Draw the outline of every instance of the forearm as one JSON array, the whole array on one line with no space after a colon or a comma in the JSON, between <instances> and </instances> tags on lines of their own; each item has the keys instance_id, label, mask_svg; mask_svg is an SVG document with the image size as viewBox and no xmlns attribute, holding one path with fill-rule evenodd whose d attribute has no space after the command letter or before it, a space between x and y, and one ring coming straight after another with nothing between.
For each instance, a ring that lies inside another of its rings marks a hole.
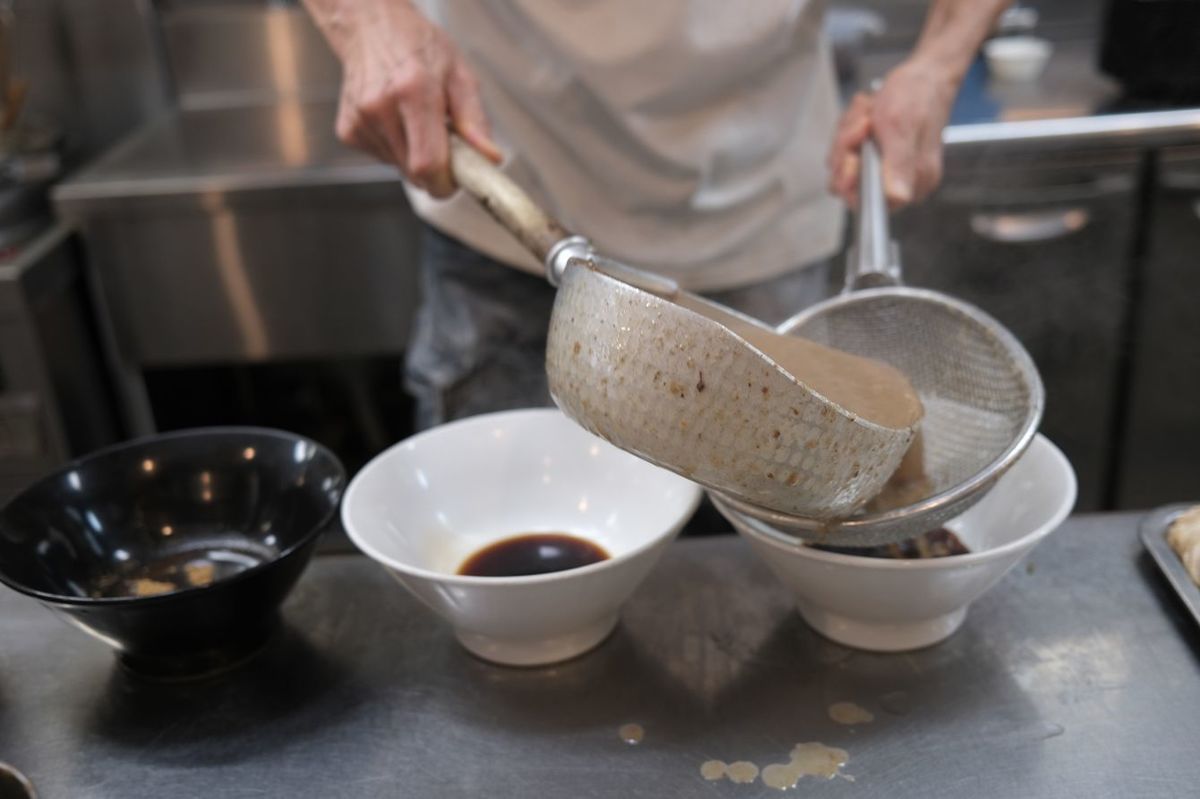
<instances>
[{"instance_id":1,"label":"forearm","mask_svg":"<svg viewBox=\"0 0 1200 799\"><path fill-rule=\"evenodd\" d=\"M1001 12L1011 4L1012 0L933 0L918 42L909 60L913 63L951 80L957 85L970 65L983 41L992 29Z\"/></svg>"},{"instance_id":2,"label":"forearm","mask_svg":"<svg viewBox=\"0 0 1200 799\"><path fill-rule=\"evenodd\" d=\"M302 0L310 15L340 58L344 59L348 45L358 32L381 23L386 14L401 8L406 11L413 11L410 0Z\"/></svg>"}]
</instances>

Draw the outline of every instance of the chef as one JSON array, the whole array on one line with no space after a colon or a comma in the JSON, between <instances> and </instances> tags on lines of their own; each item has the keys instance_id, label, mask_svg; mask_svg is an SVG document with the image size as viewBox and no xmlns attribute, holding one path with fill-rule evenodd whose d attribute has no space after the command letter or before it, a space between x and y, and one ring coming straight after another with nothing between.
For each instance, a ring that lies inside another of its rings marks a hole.
<instances>
[{"instance_id":1,"label":"chef","mask_svg":"<svg viewBox=\"0 0 1200 799\"><path fill-rule=\"evenodd\" d=\"M858 95L840 116L829 47L822 37L823 4L815 0L423 0L304 0L345 68L336 128L340 139L400 168L424 230L421 259L422 301L406 361L406 381L417 400L419 428L478 413L548 403L543 349L554 292L534 259L455 186L448 165L447 124L500 165L548 211L607 255L670 276L682 285L773 324L827 295L828 260L842 242L843 201L855 204L859 145L870 134L881 148L886 196L894 208L919 200L935 188L941 176L941 134L958 87L979 46L1009 0L932 0L920 41L873 96Z\"/></svg>"}]
</instances>

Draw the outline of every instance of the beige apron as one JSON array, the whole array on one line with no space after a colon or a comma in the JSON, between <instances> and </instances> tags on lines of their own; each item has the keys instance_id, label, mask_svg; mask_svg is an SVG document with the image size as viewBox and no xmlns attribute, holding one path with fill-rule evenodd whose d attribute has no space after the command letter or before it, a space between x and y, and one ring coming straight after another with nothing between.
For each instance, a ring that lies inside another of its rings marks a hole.
<instances>
[{"instance_id":1,"label":"beige apron","mask_svg":"<svg viewBox=\"0 0 1200 799\"><path fill-rule=\"evenodd\" d=\"M842 209L826 192L825 160L838 112L830 52L821 37L822 4L806 0L471 0L424 0L425 11L445 28L476 69L496 134L509 156L504 168L572 229L589 236L605 254L665 273L693 290L713 291L756 283L829 256L841 242ZM412 190L413 207L424 220L492 258L536 273L541 269L465 195L439 202Z\"/></svg>"}]
</instances>

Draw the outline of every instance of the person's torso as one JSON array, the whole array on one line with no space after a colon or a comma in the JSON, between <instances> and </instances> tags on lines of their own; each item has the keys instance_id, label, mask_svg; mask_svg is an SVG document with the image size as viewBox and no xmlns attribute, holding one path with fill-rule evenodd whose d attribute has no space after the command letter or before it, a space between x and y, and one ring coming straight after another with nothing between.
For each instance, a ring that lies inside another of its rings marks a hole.
<instances>
[{"instance_id":1,"label":"person's torso","mask_svg":"<svg viewBox=\"0 0 1200 799\"><path fill-rule=\"evenodd\" d=\"M821 7L811 0L757 0L748 4L723 0L425 0L427 12L442 25L478 72L490 120L513 157L506 169L571 229L588 236L604 254L669 274L696 288L720 288L763 279L829 254L841 239L841 212L826 192L825 158L838 108L829 53L821 38ZM416 197L419 211L437 226L510 262L516 259L510 246L480 242L478 211L463 197L442 204Z\"/></svg>"}]
</instances>

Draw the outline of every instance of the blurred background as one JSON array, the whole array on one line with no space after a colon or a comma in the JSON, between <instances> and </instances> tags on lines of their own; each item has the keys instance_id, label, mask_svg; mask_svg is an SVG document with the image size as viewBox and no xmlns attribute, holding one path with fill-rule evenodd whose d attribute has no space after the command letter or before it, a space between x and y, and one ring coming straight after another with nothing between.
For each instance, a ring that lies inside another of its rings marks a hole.
<instances>
[{"instance_id":1,"label":"blurred background","mask_svg":"<svg viewBox=\"0 0 1200 799\"><path fill-rule=\"evenodd\" d=\"M332 134L340 67L298 3L252 0L0 0L0 125L0 500L70 456L134 435L200 425L257 423L306 433L335 449L350 470L411 431L412 407L401 385L401 360L417 298L415 225L395 171L341 146ZM1048 0L1017 5L1004 16L995 37L1036 36L1053 46L1044 70L1017 80L1002 80L981 56L968 75L948 129L946 179L933 200L899 214L895 223L909 283L949 291L983 307L1012 329L1035 357L1048 387L1044 430L1072 459L1081 481L1079 510L1144 507L1195 497L1200 483L1200 313L1200 67L1162 44L1164 30L1200 31L1199 2ZM918 35L926 4L907 0L860 0L830 4L826 22L846 95L898 63Z\"/></svg>"}]
</instances>

